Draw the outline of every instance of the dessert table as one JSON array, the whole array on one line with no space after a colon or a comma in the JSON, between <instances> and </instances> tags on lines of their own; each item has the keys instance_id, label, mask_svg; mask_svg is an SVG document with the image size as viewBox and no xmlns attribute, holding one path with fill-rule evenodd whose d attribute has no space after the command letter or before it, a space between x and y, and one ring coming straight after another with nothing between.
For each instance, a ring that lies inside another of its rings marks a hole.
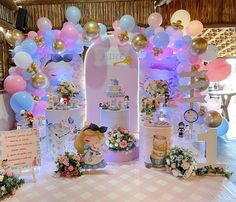
<instances>
[{"instance_id":1,"label":"dessert table","mask_svg":"<svg viewBox=\"0 0 236 202\"><path fill-rule=\"evenodd\" d=\"M236 95L236 92L229 91L225 91L221 90L219 91L210 91L209 94L211 96L220 96L222 101L222 110L223 110L222 114L229 122L230 118L229 120L228 107L229 105L232 97Z\"/></svg>"}]
</instances>

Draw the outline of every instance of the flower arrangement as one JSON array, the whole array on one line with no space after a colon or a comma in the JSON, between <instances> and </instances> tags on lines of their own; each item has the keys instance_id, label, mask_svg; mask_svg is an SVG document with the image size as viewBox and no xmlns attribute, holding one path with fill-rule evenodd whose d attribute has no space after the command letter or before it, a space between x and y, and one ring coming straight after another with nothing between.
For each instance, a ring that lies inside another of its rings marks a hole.
<instances>
[{"instance_id":1,"label":"flower arrangement","mask_svg":"<svg viewBox=\"0 0 236 202\"><path fill-rule=\"evenodd\" d=\"M81 159L80 155L75 154L70 152L65 152L65 154L64 155L60 155L55 162L56 164L57 170L54 172L60 175L62 177L74 177L81 176L82 174L82 167L81 163L82 159Z\"/></svg>"},{"instance_id":2,"label":"flower arrangement","mask_svg":"<svg viewBox=\"0 0 236 202\"><path fill-rule=\"evenodd\" d=\"M177 147L173 147L175 148L171 148L167 155L165 160L166 162L166 166L171 173L176 177L182 177L185 179L189 178L191 176L195 176L197 168L196 163L194 156L192 152L186 149L181 148Z\"/></svg>"},{"instance_id":3,"label":"flower arrangement","mask_svg":"<svg viewBox=\"0 0 236 202\"><path fill-rule=\"evenodd\" d=\"M0 199L3 199L11 195L14 195L15 191L19 188L20 188L23 183L24 185L24 180L19 178L18 176L14 175L13 171L9 168L5 170L4 169L0 171Z\"/></svg>"},{"instance_id":4,"label":"flower arrangement","mask_svg":"<svg viewBox=\"0 0 236 202\"><path fill-rule=\"evenodd\" d=\"M145 113L147 117L148 116L152 116L155 111L156 111L156 107L159 107L155 105L157 104L156 103L155 99L151 98L152 97L146 98L148 97L143 97L141 101L141 113Z\"/></svg>"},{"instance_id":5,"label":"flower arrangement","mask_svg":"<svg viewBox=\"0 0 236 202\"><path fill-rule=\"evenodd\" d=\"M148 94L154 98L159 99L159 101L163 101L161 99L163 96L164 100L163 100L165 103L165 96L168 96L169 95L168 84L166 81L162 80L152 80L148 85L146 89L146 91Z\"/></svg>"},{"instance_id":6,"label":"flower arrangement","mask_svg":"<svg viewBox=\"0 0 236 202\"><path fill-rule=\"evenodd\" d=\"M60 82L57 89L57 93L62 97L64 98L67 97L74 97L78 94L79 94L78 86L76 86L73 82L69 81L64 81Z\"/></svg>"},{"instance_id":7,"label":"flower arrangement","mask_svg":"<svg viewBox=\"0 0 236 202\"><path fill-rule=\"evenodd\" d=\"M197 168L196 162L193 153L189 150L177 147L175 147L171 149L170 150L167 155L165 161L167 169L176 177L182 177L185 179L190 178L188 177L198 175L198 176L209 175L219 175L223 176L227 178L230 178L233 173L227 171L223 168L217 167L210 166L212 165L201 167L203 168Z\"/></svg>"},{"instance_id":8,"label":"flower arrangement","mask_svg":"<svg viewBox=\"0 0 236 202\"><path fill-rule=\"evenodd\" d=\"M136 146L135 145L136 140L133 134L130 134L128 130L127 129L119 128L114 128L112 131L108 132L108 138L107 142L106 142L110 150L117 151L129 151Z\"/></svg>"}]
</instances>

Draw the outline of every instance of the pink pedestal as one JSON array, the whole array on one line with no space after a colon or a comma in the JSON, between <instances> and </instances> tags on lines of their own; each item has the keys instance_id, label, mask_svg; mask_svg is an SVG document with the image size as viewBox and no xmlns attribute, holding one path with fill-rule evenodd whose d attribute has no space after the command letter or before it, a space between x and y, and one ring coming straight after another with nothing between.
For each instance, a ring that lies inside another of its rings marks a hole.
<instances>
[{"instance_id":1,"label":"pink pedestal","mask_svg":"<svg viewBox=\"0 0 236 202\"><path fill-rule=\"evenodd\" d=\"M117 162L115 163L126 162L131 161L137 159L139 155L139 149L137 146L135 147L130 151L129 152L123 151L115 152L117 151L108 150L108 152L103 154L106 161L109 162Z\"/></svg>"}]
</instances>

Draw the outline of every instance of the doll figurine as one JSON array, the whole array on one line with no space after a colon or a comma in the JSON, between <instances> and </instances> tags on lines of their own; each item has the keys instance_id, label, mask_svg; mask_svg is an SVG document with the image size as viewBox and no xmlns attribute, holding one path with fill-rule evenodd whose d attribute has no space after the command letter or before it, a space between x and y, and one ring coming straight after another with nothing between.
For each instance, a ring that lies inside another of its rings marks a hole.
<instances>
[{"instance_id":1,"label":"doll figurine","mask_svg":"<svg viewBox=\"0 0 236 202\"><path fill-rule=\"evenodd\" d=\"M124 108L128 109L129 107L129 96L126 95L124 98Z\"/></svg>"},{"instance_id":2,"label":"doll figurine","mask_svg":"<svg viewBox=\"0 0 236 202\"><path fill-rule=\"evenodd\" d=\"M107 164L104 159L101 153L101 151L107 151L103 148L104 138L104 134L108 128L103 126L99 128L96 124L90 124L90 125L83 128L78 136L76 136L75 140L74 145L79 154L81 154L83 158L83 165L82 165L84 169L93 169L104 168Z\"/></svg>"},{"instance_id":3,"label":"doll figurine","mask_svg":"<svg viewBox=\"0 0 236 202\"><path fill-rule=\"evenodd\" d=\"M185 131L185 124L183 122L179 122L178 126L178 130L179 134L178 136L181 138L183 138Z\"/></svg>"}]
</instances>

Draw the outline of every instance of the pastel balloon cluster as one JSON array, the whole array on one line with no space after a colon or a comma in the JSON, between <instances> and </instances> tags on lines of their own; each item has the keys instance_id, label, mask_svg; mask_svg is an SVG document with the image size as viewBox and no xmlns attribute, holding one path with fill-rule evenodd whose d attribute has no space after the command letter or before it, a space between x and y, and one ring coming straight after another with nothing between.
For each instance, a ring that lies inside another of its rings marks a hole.
<instances>
[{"instance_id":1,"label":"pastel balloon cluster","mask_svg":"<svg viewBox=\"0 0 236 202\"><path fill-rule=\"evenodd\" d=\"M18 120L22 118L20 115L21 110L33 111L34 116L43 115L45 112L47 105L47 95L46 91L49 86L54 86L59 83L62 74L66 78L71 78L78 70L73 68L79 55L83 53L84 47L90 45L95 39L100 37L104 40L107 35L107 29L104 24L93 22L88 22L87 28L83 27L79 24L81 17L81 13L80 9L74 6L71 6L66 9L65 14L67 21L63 25L61 29L53 29L53 24L47 17L42 17L37 20L38 31L29 31L26 38L22 38L22 40L18 40L18 43L11 43L16 45L13 50L13 60L16 66L9 69L9 75L4 82L4 87L7 93L8 93L12 96L10 104ZM34 96L38 96L39 100L34 100ZM61 59L59 60L55 60L55 55ZM63 61L63 65L56 65ZM93 32L93 37L91 37L91 32ZM69 69L65 69L68 67L72 67Z\"/></svg>"}]
</instances>

